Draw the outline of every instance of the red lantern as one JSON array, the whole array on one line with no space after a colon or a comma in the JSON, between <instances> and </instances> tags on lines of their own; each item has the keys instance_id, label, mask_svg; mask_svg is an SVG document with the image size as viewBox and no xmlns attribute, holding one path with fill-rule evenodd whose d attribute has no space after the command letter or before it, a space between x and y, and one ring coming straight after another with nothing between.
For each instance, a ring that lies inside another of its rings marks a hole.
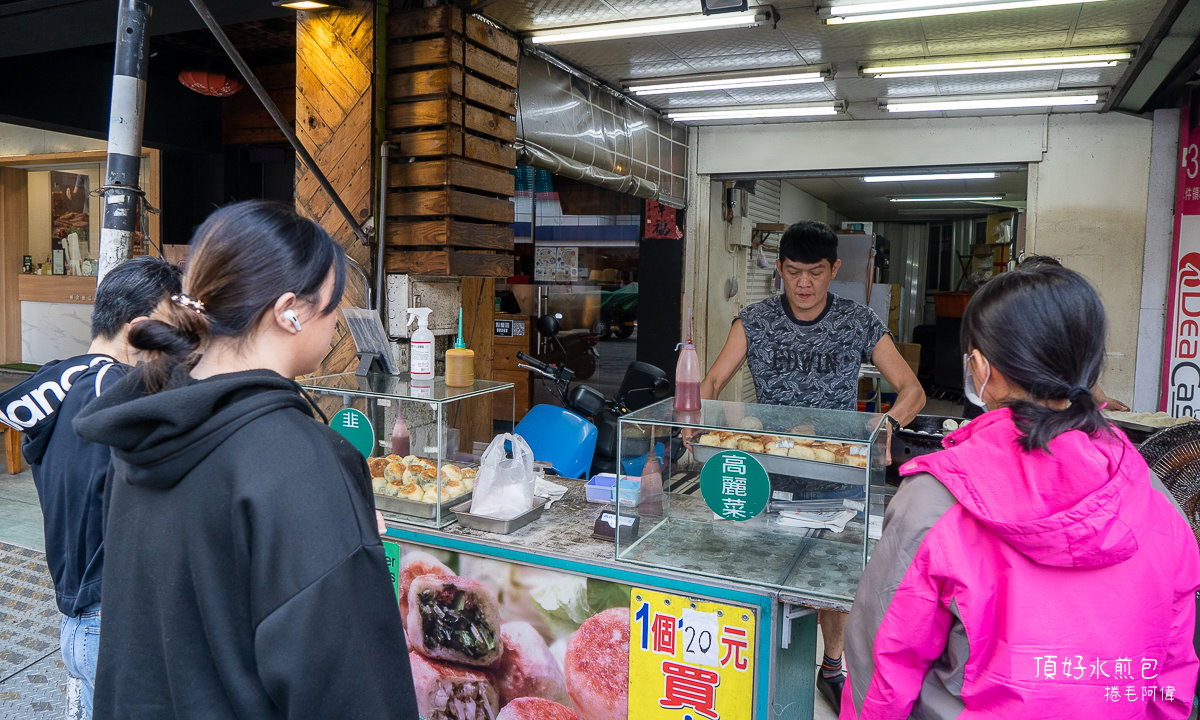
<instances>
[{"instance_id":1,"label":"red lantern","mask_svg":"<svg viewBox=\"0 0 1200 720\"><path fill-rule=\"evenodd\" d=\"M184 71L179 74L178 79L184 86L200 94L218 97L227 97L235 94L244 88L241 81L235 77L231 77L219 72L195 71Z\"/></svg>"}]
</instances>

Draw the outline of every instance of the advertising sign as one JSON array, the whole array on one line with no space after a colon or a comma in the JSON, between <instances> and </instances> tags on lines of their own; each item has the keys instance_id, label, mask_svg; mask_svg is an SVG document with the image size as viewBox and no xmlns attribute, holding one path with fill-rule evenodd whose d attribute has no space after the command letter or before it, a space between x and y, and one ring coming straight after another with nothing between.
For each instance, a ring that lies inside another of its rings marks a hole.
<instances>
[{"instance_id":1,"label":"advertising sign","mask_svg":"<svg viewBox=\"0 0 1200 720\"><path fill-rule=\"evenodd\" d=\"M369 457L373 451L375 439L374 429L366 415L362 412L353 408L346 408L337 412L330 420L330 426L350 442L365 457Z\"/></svg>"},{"instance_id":2,"label":"advertising sign","mask_svg":"<svg viewBox=\"0 0 1200 720\"><path fill-rule=\"evenodd\" d=\"M1175 232L1167 310L1167 343L1160 408L1174 416L1197 416L1200 396L1200 129L1196 126L1200 118L1194 108L1185 106L1181 119L1181 133L1175 216Z\"/></svg>"},{"instance_id":3,"label":"advertising sign","mask_svg":"<svg viewBox=\"0 0 1200 720\"><path fill-rule=\"evenodd\" d=\"M747 453L735 450L718 452L706 461L701 471L700 480L701 493L708 507L715 513L728 520L745 521L757 516L766 508L770 493L770 481L767 473L759 461Z\"/></svg>"},{"instance_id":4,"label":"advertising sign","mask_svg":"<svg viewBox=\"0 0 1200 720\"><path fill-rule=\"evenodd\" d=\"M752 718L756 617L751 609L700 601L636 587L632 592L630 606L629 699L629 718L640 720L748 720Z\"/></svg>"}]
</instances>

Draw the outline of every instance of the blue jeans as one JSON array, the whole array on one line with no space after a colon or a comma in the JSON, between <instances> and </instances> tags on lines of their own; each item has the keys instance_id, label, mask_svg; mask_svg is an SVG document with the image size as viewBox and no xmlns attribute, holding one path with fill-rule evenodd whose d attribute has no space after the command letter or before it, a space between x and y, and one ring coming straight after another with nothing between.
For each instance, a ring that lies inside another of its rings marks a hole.
<instances>
[{"instance_id":1,"label":"blue jeans","mask_svg":"<svg viewBox=\"0 0 1200 720\"><path fill-rule=\"evenodd\" d=\"M91 720L100 634L101 612L100 604L87 607L78 617L63 616L60 626L60 646L64 663L68 672L68 720Z\"/></svg>"}]
</instances>

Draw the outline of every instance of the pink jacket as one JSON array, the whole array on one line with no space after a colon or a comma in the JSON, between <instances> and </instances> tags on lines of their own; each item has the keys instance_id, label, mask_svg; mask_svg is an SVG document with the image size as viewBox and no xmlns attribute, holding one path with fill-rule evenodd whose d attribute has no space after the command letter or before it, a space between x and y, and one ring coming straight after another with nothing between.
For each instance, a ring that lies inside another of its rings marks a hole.
<instances>
[{"instance_id":1,"label":"pink jacket","mask_svg":"<svg viewBox=\"0 0 1200 720\"><path fill-rule=\"evenodd\" d=\"M900 469L908 477L887 509L883 534L860 581L847 631L848 678L843 697L841 720L908 718L1082 719L1187 718L1200 667L1193 645L1197 591L1200 587L1200 551L1188 523L1132 445L1122 436L1090 437L1079 431L1066 432L1049 443L1050 452L1024 452L1009 409L990 411L944 440L945 450L912 460Z\"/></svg>"}]
</instances>

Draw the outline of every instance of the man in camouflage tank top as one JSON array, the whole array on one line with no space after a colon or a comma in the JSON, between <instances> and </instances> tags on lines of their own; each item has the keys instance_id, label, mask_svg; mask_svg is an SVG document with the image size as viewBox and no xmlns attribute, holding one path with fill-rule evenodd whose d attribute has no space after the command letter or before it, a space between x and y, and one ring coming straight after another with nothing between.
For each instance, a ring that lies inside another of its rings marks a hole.
<instances>
[{"instance_id":1,"label":"man in camouflage tank top","mask_svg":"<svg viewBox=\"0 0 1200 720\"><path fill-rule=\"evenodd\" d=\"M855 410L860 364L873 363L898 395L887 416L892 427L908 424L925 405L925 393L881 321L870 308L829 293L829 282L835 278L842 262L837 258L837 236L825 223L799 222L788 228L781 239L777 268L784 285L784 293L747 306L733 323L726 343L701 385L701 397L715 400L747 359L759 403L843 410ZM823 610L819 615L826 652L816 684L821 694L839 712L845 676L841 668L846 614Z\"/></svg>"}]
</instances>

